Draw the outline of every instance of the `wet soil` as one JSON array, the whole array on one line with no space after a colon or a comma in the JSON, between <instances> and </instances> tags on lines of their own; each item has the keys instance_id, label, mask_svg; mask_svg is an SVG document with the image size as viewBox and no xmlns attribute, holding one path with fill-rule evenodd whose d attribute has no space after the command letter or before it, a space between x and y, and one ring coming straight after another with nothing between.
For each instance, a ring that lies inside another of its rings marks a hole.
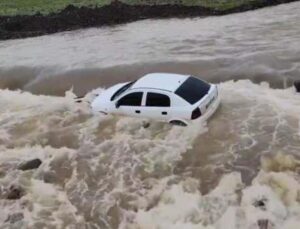
<instances>
[{"instance_id":1,"label":"wet soil","mask_svg":"<svg viewBox=\"0 0 300 229\"><path fill-rule=\"evenodd\" d=\"M47 15L43 15L38 13L34 15L2 16L0 18L0 40L14 39L37 36L59 32L79 29L84 28L118 24L130 22L143 19L168 18L176 17L180 18L185 17L191 17L217 15L221 15L257 9L262 7L275 5L294 1L296 0L264 0L262 1L255 1L233 9L223 11L197 6L169 5L129 5L118 2L98 8L94 8L82 7L78 8L70 5L60 12Z\"/></svg>"}]
</instances>

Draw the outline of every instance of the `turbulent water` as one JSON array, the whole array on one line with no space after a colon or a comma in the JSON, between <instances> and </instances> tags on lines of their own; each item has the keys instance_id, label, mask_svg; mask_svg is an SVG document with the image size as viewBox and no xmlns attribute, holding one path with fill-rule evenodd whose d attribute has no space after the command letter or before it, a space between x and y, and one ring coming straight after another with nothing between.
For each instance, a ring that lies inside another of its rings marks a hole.
<instances>
[{"instance_id":1,"label":"turbulent water","mask_svg":"<svg viewBox=\"0 0 300 229\"><path fill-rule=\"evenodd\" d=\"M148 20L112 27L75 31L34 38L0 42L0 191L0 228L68 228L175 229L258 229L260 225L268 223L268 229L300 229L300 97L291 86L293 80L300 78L300 2L250 12L219 17L161 20ZM199 123L185 128L152 122L148 128L143 128L143 120L125 117L93 116L87 103L105 87L115 83L134 79L143 74L156 71L175 72L196 75L219 84L222 105L209 123ZM17 169L21 163L37 157L43 161L37 170L23 171ZM13 187L21 190L20 199L6 198ZM82 103L74 102L76 95L85 95Z\"/></svg>"}]
</instances>

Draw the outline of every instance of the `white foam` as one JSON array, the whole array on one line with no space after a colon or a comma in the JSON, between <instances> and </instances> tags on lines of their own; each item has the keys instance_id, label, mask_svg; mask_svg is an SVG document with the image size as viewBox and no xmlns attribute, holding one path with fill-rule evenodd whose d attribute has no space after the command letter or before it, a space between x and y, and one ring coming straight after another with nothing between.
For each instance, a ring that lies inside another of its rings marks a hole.
<instances>
[{"instance_id":1,"label":"white foam","mask_svg":"<svg viewBox=\"0 0 300 229\"><path fill-rule=\"evenodd\" d=\"M22 212L25 218L19 222L23 225L38 226L42 221L54 227L71 227L77 224L82 227L161 228L190 228L223 229L225 224L230 229L257 229L257 219L268 219L272 229L294 229L299 222L299 161L296 157L300 149L299 129L300 99L292 89L280 90L271 89L266 85L256 85L249 81L225 82L219 85L223 103L218 112L208 124L200 123L184 128L153 122L145 129L142 124L143 120L126 117L100 116L93 116L87 103L93 96L93 92L83 99L84 103L75 103L73 91L68 91L65 97L38 96L18 91L0 90L0 121L1 125L0 138L1 143L0 162L0 188L5 189L12 184L19 184L25 191L25 196L15 201L0 199L1 212L0 223L4 223L10 214ZM256 171L261 155L263 169L259 172L251 185L245 189L240 172L235 172L241 168L251 172ZM44 163L36 170L23 172L16 169L19 163L39 157ZM221 174L225 169L229 172L220 180L218 185L206 194L200 192L202 186L208 181L214 184ZM262 198L267 195L268 201L264 209L253 207L253 202Z\"/></svg>"},{"instance_id":2,"label":"white foam","mask_svg":"<svg viewBox=\"0 0 300 229\"><path fill-rule=\"evenodd\" d=\"M185 183L180 183L169 187L159 196L159 201L154 207L149 210L139 210L136 215L136 222L130 227L135 228L170 228L175 227L188 228L243 229L258 229L258 220L268 220L270 228L297 228L300 224L300 209L299 200L295 199L292 207L284 204L284 199L278 193L276 187L258 182L259 177L267 179L270 174L260 173L255 181L255 184L243 190L241 203L239 205L237 192L240 188L241 182L239 176L233 173L222 178L216 189L204 196L196 190L191 191L185 189ZM299 183L293 177L293 173L284 178L280 178L284 182L287 177L297 184L292 189L299 193ZM254 204L261 200L265 200L265 205L261 207ZM280 173L273 173L273 175L280 176ZM288 188L288 186L283 187Z\"/></svg>"}]
</instances>

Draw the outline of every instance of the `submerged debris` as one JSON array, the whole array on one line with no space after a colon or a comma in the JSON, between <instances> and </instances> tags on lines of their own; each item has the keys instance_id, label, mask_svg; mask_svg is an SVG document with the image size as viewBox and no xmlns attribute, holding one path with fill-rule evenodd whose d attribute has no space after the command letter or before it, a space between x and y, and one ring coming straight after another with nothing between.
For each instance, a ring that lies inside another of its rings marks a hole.
<instances>
[{"instance_id":1,"label":"submerged debris","mask_svg":"<svg viewBox=\"0 0 300 229\"><path fill-rule=\"evenodd\" d=\"M266 202L269 201L265 198L263 198L261 199L256 201L252 204L257 208L261 208L260 209L265 211L266 209Z\"/></svg>"},{"instance_id":2,"label":"submerged debris","mask_svg":"<svg viewBox=\"0 0 300 229\"><path fill-rule=\"evenodd\" d=\"M13 224L23 219L24 217L23 213L19 212L20 213L14 213L8 216L8 217L5 221L5 222L9 222L9 223Z\"/></svg>"},{"instance_id":3,"label":"submerged debris","mask_svg":"<svg viewBox=\"0 0 300 229\"><path fill-rule=\"evenodd\" d=\"M39 159L34 159L32 160L31 160L21 164L18 168L20 170L26 171L27 170L37 169L42 163L43 162Z\"/></svg>"},{"instance_id":4,"label":"submerged debris","mask_svg":"<svg viewBox=\"0 0 300 229\"><path fill-rule=\"evenodd\" d=\"M144 126L142 127L146 129L150 127L150 122L144 121L142 125Z\"/></svg>"},{"instance_id":5,"label":"submerged debris","mask_svg":"<svg viewBox=\"0 0 300 229\"><path fill-rule=\"evenodd\" d=\"M5 176L5 172L4 171L0 169L0 178Z\"/></svg>"},{"instance_id":6,"label":"submerged debris","mask_svg":"<svg viewBox=\"0 0 300 229\"><path fill-rule=\"evenodd\" d=\"M269 221L266 219L260 219L260 221L259 219L257 223L260 229L268 229Z\"/></svg>"},{"instance_id":7,"label":"submerged debris","mask_svg":"<svg viewBox=\"0 0 300 229\"><path fill-rule=\"evenodd\" d=\"M7 191L6 198L10 200L14 200L19 199L23 196L24 192L24 191L21 187L14 185L12 185Z\"/></svg>"}]
</instances>

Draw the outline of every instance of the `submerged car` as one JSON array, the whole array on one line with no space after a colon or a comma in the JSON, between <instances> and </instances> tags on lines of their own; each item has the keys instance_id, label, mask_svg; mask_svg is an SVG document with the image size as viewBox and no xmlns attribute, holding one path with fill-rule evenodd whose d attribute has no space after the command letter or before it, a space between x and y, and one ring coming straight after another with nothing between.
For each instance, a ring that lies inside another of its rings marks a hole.
<instances>
[{"instance_id":1,"label":"submerged car","mask_svg":"<svg viewBox=\"0 0 300 229\"><path fill-rule=\"evenodd\" d=\"M217 86L206 82L192 76L186 75L163 73L152 73L146 75L135 81L117 84L109 88L95 98L92 102L92 109L95 113L112 114L117 114L156 120L166 122L177 125L185 126L197 119L207 120L216 110L220 102Z\"/></svg>"}]
</instances>

